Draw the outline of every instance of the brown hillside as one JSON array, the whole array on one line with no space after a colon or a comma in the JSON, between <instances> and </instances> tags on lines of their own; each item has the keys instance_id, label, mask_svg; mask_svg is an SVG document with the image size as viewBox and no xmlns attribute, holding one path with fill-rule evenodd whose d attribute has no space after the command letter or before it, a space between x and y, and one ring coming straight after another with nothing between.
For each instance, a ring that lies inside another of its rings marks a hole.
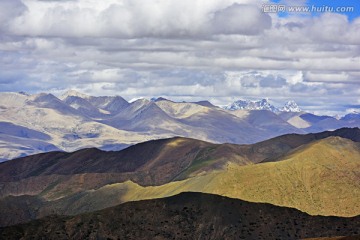
<instances>
[{"instance_id":1,"label":"brown hillside","mask_svg":"<svg viewBox=\"0 0 360 240\"><path fill-rule=\"evenodd\" d=\"M35 155L10 161L0 164L0 182L7 182L16 181L27 178L36 176L61 175L69 175L87 173L121 173L138 172L142 175L150 175L148 179L143 179L139 176L137 182L144 185L160 184L171 181L175 176L189 165L193 159L195 159L200 150L213 146L213 144L191 139L181 138L174 138L170 139L156 140L138 144L118 152L107 152L96 149L85 149L72 153L54 152ZM141 174L142 171L147 174ZM157 174L159 170L161 174Z\"/></svg>"}]
</instances>

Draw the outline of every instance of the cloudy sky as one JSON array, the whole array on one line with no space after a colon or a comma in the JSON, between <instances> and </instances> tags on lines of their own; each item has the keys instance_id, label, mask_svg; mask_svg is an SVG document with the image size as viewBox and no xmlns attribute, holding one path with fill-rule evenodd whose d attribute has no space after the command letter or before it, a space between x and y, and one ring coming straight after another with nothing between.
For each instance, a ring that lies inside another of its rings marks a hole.
<instances>
[{"instance_id":1,"label":"cloudy sky","mask_svg":"<svg viewBox=\"0 0 360 240\"><path fill-rule=\"evenodd\" d=\"M179 101L209 100L215 104L224 105L238 99L253 99L268 98L276 105L282 105L286 100L294 99L304 109L318 113L333 114L352 111L360 108L360 0L343 1L331 0L283 0L275 2L288 6L350 6L355 10L340 13L333 12L294 13L289 11L278 13L265 13L261 10L271 2L264 0L106 0L0 0L0 91L50 92L58 94L68 89L74 89L93 95L120 95L128 100L140 97L166 97Z\"/></svg>"}]
</instances>

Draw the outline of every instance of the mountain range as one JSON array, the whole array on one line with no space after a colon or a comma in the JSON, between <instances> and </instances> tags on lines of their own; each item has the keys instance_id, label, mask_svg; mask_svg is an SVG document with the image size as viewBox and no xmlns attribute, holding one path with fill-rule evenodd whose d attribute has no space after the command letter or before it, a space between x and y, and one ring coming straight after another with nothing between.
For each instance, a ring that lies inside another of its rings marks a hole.
<instances>
[{"instance_id":1,"label":"mountain range","mask_svg":"<svg viewBox=\"0 0 360 240\"><path fill-rule=\"evenodd\" d=\"M0 208L4 209L0 217L0 225L4 226L17 224L55 214L75 215L107 208L126 202L167 197L184 192L197 192L213 194L254 202L270 203L279 206L294 208L312 215L351 217L359 215L360 211L360 144L360 128L345 128L337 130L305 135L293 134L281 136L251 145L215 144L193 139L176 137L168 139L154 140L134 145L120 151L108 152L95 149L84 149L72 153L58 152L44 153L8 161L0 164Z\"/></svg>"},{"instance_id":2,"label":"mountain range","mask_svg":"<svg viewBox=\"0 0 360 240\"><path fill-rule=\"evenodd\" d=\"M214 105L207 101L193 102L175 102L162 98L150 100L140 99L130 103L120 96L90 96L74 91L69 91L58 98L51 94L44 93L32 95L24 93L0 93L0 161L3 161L42 152L57 151L73 151L86 148L94 147L106 150L119 150L131 145L149 140L166 138L178 136L192 138L215 143L251 144L288 133L307 133L338 129L342 127L360 127L360 121L356 114L348 115L340 119L327 116L318 116L300 111L296 103L291 101L278 111L266 100L255 102L244 101L242 106L239 101L238 107L223 109Z\"/></svg>"}]
</instances>

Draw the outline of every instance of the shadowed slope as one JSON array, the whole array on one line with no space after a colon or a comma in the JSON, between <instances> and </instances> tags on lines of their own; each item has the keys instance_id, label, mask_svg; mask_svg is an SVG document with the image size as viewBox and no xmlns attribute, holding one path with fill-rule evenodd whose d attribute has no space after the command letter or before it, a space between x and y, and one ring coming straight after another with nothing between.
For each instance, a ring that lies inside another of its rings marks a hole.
<instances>
[{"instance_id":1,"label":"shadowed slope","mask_svg":"<svg viewBox=\"0 0 360 240\"><path fill-rule=\"evenodd\" d=\"M80 150L73 153L55 152L40 154L18 159L0 164L0 181L5 182L15 181L26 178L38 176L43 176L56 174L61 175L69 175L85 173L114 173L145 172L150 175L148 179L136 179L141 184L155 184L164 183L170 181L193 161L200 150L215 145L213 144L191 139L179 138L156 140L138 144L118 152L106 152L96 149L90 149Z\"/></svg>"},{"instance_id":2,"label":"shadowed slope","mask_svg":"<svg viewBox=\"0 0 360 240\"><path fill-rule=\"evenodd\" d=\"M337 237L332 237L316 238L307 238L303 240L358 240L360 239L360 235L353 235L355 236L351 236L345 237L347 236L343 237L345 236Z\"/></svg>"},{"instance_id":3,"label":"shadowed slope","mask_svg":"<svg viewBox=\"0 0 360 240\"><path fill-rule=\"evenodd\" d=\"M160 184L172 180L177 177L190 167L195 168L187 174L203 171L206 167L209 170L220 169L229 161L241 165L278 160L282 156L294 149L302 145L307 144L313 141L331 136L338 136L349 139L356 142L360 142L360 129L356 128L352 129L345 128L330 132L326 132L315 134L300 135L294 134L286 135L255 144L249 145L221 144L213 144L193 139L183 138L176 138L157 140L137 144L126 149L116 152L106 152L96 149L86 149L77 151L73 153L55 152L45 153L17 159L0 164L0 182L6 182L15 181L30 177L56 174L63 175L68 175L86 173L125 173L143 171L148 172L151 176L151 172L158 172L167 177L160 177L149 182L138 180L140 184L147 185ZM200 168L193 165L199 165L203 164ZM184 178L189 175L183 174Z\"/></svg>"},{"instance_id":4,"label":"shadowed slope","mask_svg":"<svg viewBox=\"0 0 360 240\"><path fill-rule=\"evenodd\" d=\"M311 216L294 209L284 208L266 204L251 203L239 200L212 195L197 193L184 193L169 198L127 203L111 208L100 211L72 217L63 217L53 216L21 225L5 228L0 228L0 238L5 239L78 239L170 239L285 239L296 239L310 237L349 235L359 234L360 222L360 217L348 218Z\"/></svg>"}]
</instances>

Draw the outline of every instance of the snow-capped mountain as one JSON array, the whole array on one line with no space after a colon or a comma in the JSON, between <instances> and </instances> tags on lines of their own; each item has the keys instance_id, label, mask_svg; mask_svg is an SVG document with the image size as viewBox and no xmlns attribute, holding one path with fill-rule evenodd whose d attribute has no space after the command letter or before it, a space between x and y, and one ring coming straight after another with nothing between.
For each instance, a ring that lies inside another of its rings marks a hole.
<instances>
[{"instance_id":1,"label":"snow-capped mountain","mask_svg":"<svg viewBox=\"0 0 360 240\"><path fill-rule=\"evenodd\" d=\"M240 100L236 101L229 105L225 107L225 109L233 111L236 110L266 110L274 112L278 112L279 110L271 104L270 103L268 99L261 99L263 100L256 101L244 100Z\"/></svg>"},{"instance_id":2,"label":"snow-capped mountain","mask_svg":"<svg viewBox=\"0 0 360 240\"><path fill-rule=\"evenodd\" d=\"M291 100L289 101L285 104L286 105L279 110L282 112L300 112L302 111L300 107L299 107L295 101Z\"/></svg>"},{"instance_id":3,"label":"snow-capped mountain","mask_svg":"<svg viewBox=\"0 0 360 240\"><path fill-rule=\"evenodd\" d=\"M240 100L236 101L229 105L224 107L227 110L233 111L238 110L266 110L270 111L274 113L287 112L293 112L297 113L302 111L295 101L291 100L285 103L284 107L280 107L280 108L276 107L270 103L268 99L264 99L256 101L246 100Z\"/></svg>"}]
</instances>

